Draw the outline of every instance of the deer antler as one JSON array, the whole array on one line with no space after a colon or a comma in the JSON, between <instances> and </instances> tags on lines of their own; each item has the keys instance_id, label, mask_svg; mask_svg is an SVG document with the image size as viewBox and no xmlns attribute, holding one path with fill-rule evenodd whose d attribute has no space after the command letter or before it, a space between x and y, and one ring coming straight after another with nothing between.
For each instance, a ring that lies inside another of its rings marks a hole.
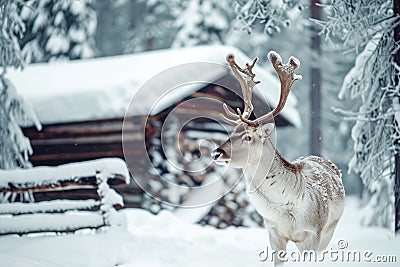
<instances>
[{"instance_id":1,"label":"deer antler","mask_svg":"<svg viewBox=\"0 0 400 267\"><path fill-rule=\"evenodd\" d=\"M233 55L228 55L227 60L234 74L238 80L241 87L244 103L244 107L243 114L238 108L236 114L229 110L228 106L224 102L223 107L228 118L221 114L220 114L223 119L228 123L233 125L237 125L244 119L248 119L253 111L252 98L252 90L254 86L261 82L254 80L255 75L252 70L253 70L255 64L258 60L257 56L251 64L246 63L246 67L244 68L239 67L235 61Z\"/></svg>"},{"instance_id":2,"label":"deer antler","mask_svg":"<svg viewBox=\"0 0 400 267\"><path fill-rule=\"evenodd\" d=\"M285 104L290 91L291 87L296 80L302 80L302 75L297 75L293 72L300 66L300 62L296 57L291 56L287 64L282 64L282 60L279 54L275 51L271 51L267 54L269 59L279 77L281 85L281 89L279 102L277 106L270 112L252 121L244 121L252 126L256 126L275 117L280 113L283 108Z\"/></svg>"},{"instance_id":3,"label":"deer antler","mask_svg":"<svg viewBox=\"0 0 400 267\"><path fill-rule=\"evenodd\" d=\"M229 124L237 124L241 121L251 126L256 127L269 120L272 119L278 115L284 107L292 85L294 81L303 79L301 75L297 75L293 72L300 66L300 61L294 57L290 57L288 64L282 64L282 60L279 54L274 51L270 51L268 54L269 59L279 77L281 85L280 99L278 105L270 112L254 120L250 120L248 119L253 109L251 102L252 94L252 89L259 81L255 82L253 79L256 75L251 71L258 58L255 58L252 65L246 64L246 69L241 69L234 61L233 56L228 56L227 59L241 86L245 103L245 108L243 114L243 116L239 109L237 110L238 114L235 114L229 110L225 103L224 106L224 110L231 119L222 116ZM239 72L243 73L247 78L246 80Z\"/></svg>"}]
</instances>

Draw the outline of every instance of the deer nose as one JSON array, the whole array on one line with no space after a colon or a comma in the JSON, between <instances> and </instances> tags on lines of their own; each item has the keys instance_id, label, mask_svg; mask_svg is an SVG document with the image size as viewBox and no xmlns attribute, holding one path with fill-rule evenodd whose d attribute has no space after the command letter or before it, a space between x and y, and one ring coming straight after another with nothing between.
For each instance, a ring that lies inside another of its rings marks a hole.
<instances>
[{"instance_id":1,"label":"deer nose","mask_svg":"<svg viewBox=\"0 0 400 267\"><path fill-rule=\"evenodd\" d=\"M219 149L217 149L213 151L211 155L211 156L214 161L216 160L224 154L223 150Z\"/></svg>"}]
</instances>

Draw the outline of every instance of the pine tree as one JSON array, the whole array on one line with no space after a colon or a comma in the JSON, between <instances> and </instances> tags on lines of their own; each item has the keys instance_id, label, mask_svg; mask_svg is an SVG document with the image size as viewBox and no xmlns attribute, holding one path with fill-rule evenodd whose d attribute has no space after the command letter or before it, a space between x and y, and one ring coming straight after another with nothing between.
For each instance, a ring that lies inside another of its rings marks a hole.
<instances>
[{"instance_id":1,"label":"pine tree","mask_svg":"<svg viewBox=\"0 0 400 267\"><path fill-rule=\"evenodd\" d=\"M97 27L95 36L96 46L99 56L111 56L123 54L126 45L130 38L130 34L137 21L140 21L138 16L143 13L143 9L142 5L139 5L138 1L95 1L95 8L97 16Z\"/></svg>"},{"instance_id":2,"label":"pine tree","mask_svg":"<svg viewBox=\"0 0 400 267\"><path fill-rule=\"evenodd\" d=\"M394 41L394 28L400 23L398 15L393 15L392 1L384 1L373 0L369 1L335 1L324 6L330 14L325 22L320 22L323 28L322 32L328 40L343 44L350 52L355 51L358 55L354 66L346 76L339 94L340 98L348 97L355 102L358 110L341 112L348 118L356 121L352 131L352 137L354 141L354 155L348 167L359 173L366 187L372 194L366 210L371 211L364 218L363 223L370 225L378 225L394 229L394 196L395 156L399 150L399 141L400 125L398 120L400 108L399 99L400 92L399 83L399 71L400 67L394 60L394 55L399 52L400 44Z\"/></svg>"},{"instance_id":3,"label":"pine tree","mask_svg":"<svg viewBox=\"0 0 400 267\"><path fill-rule=\"evenodd\" d=\"M23 68L24 63L20 47L18 41L23 35L25 26L18 11L19 9L18 2L11 0L1 0L0 5L0 65L2 69L0 76L0 134L1 138L0 147L0 169L7 169L21 167L31 167L28 157L32 152L29 139L24 136L20 127L29 124L35 123L39 130L41 126L30 106L26 103L22 97L17 94L16 89L9 79L7 79L7 69L10 67L17 68Z\"/></svg>"},{"instance_id":4,"label":"pine tree","mask_svg":"<svg viewBox=\"0 0 400 267\"><path fill-rule=\"evenodd\" d=\"M174 40L178 30L175 21L189 1L185 0L184 1L176 0L169 1L163 0L156 0L152 1L144 1L144 8L138 3L133 7L138 9L143 10L142 14L136 14L140 17L136 21L136 25L131 25L132 31L128 42L125 49L125 53L139 52L144 51L158 49L169 48Z\"/></svg>"},{"instance_id":5,"label":"pine tree","mask_svg":"<svg viewBox=\"0 0 400 267\"><path fill-rule=\"evenodd\" d=\"M299 1L282 1L282 5L274 5L273 1L249 1L247 5L241 1L237 1L232 4L228 1L207 0L181 1L176 0L172 1L158 0L144 2L144 9L142 1L135 2L131 6L136 17L125 51L127 53L174 47L182 47L198 45L223 44L235 45L251 55L257 51L267 42L268 38L265 32L272 34L289 24L288 20L295 16L295 12L288 13L297 7L300 11L303 7ZM254 16L250 13L255 11L260 7L265 13ZM241 29L253 33L247 36ZM243 38L251 40L243 43ZM239 19L240 23L235 20L235 16ZM143 10L140 14L135 10Z\"/></svg>"},{"instance_id":6,"label":"pine tree","mask_svg":"<svg viewBox=\"0 0 400 267\"><path fill-rule=\"evenodd\" d=\"M176 26L178 28L178 32L171 47L181 47L208 44L221 44L225 43L225 37L231 28L230 24L234 16L229 1L208 0L208 1L199 0L189 1L184 11L177 17Z\"/></svg>"},{"instance_id":7,"label":"pine tree","mask_svg":"<svg viewBox=\"0 0 400 267\"><path fill-rule=\"evenodd\" d=\"M209 0L181 1L174 0L174 1L157 0L146 2L141 22L133 27L130 40L124 52L136 52L173 47L182 47L206 44L225 43L225 39L230 29L230 23L234 16L233 11L228 2L224 1ZM137 8L142 8L137 4Z\"/></svg>"},{"instance_id":8,"label":"pine tree","mask_svg":"<svg viewBox=\"0 0 400 267\"><path fill-rule=\"evenodd\" d=\"M42 0L28 0L21 9L21 17L26 25L26 33L24 37L21 41L22 52L27 62L46 62L57 59L76 59L93 57L95 53L95 44L94 35L96 31L96 15L93 5L93 0L83 0L79 1L67 0L58 0L54 1Z\"/></svg>"}]
</instances>

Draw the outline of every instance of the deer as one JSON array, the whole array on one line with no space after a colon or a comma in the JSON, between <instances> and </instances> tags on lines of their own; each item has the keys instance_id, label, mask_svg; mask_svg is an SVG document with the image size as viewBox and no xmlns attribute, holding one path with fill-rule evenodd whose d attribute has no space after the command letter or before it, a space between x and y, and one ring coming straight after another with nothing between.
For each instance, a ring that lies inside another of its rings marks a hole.
<instances>
[{"instance_id":1,"label":"deer","mask_svg":"<svg viewBox=\"0 0 400 267\"><path fill-rule=\"evenodd\" d=\"M302 157L292 162L287 161L275 147L271 136L275 128L274 123L268 122L279 114L284 107L293 83L297 80L301 80L303 76L293 73L300 65L300 61L294 57L290 57L288 63L283 64L280 55L274 51L270 51L267 56L280 80L280 98L276 107L271 111L257 118L250 120L253 111L252 98L253 87L261 82L255 80L253 69L258 60L257 56L251 64L247 63L243 69L236 63L233 55L228 55L227 60L232 71L239 82L243 97L244 105L243 112L238 108L236 114L223 102L223 108L226 114L220 114L223 120L234 127L228 139L212 152L211 157L216 164L242 169L246 185L246 192L251 203L263 219L264 225L268 232L270 245L273 251L285 251L288 241L294 242L299 251L310 250L317 252L324 251L332 238L333 233L343 212L345 195L341 172L331 161L318 156L312 156ZM274 257L274 266L283 263L281 259Z\"/></svg>"}]
</instances>

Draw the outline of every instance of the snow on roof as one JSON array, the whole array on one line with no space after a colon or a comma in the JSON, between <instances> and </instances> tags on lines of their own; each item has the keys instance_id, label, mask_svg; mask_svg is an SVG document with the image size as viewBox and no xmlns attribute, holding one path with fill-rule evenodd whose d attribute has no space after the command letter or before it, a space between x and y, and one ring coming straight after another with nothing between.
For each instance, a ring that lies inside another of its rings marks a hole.
<instances>
[{"instance_id":1,"label":"snow on roof","mask_svg":"<svg viewBox=\"0 0 400 267\"><path fill-rule=\"evenodd\" d=\"M25 97L32 105L40 121L45 124L123 117L127 111L129 115L153 115L197 90L207 82L212 82L226 74L228 70L225 58L229 54L234 54L238 63L243 64L252 60L236 48L228 46L199 46L176 49L160 50L129 55L63 62L33 64L28 66L22 71L10 71L8 77L15 85L19 93ZM279 101L279 82L276 76L264 70L259 64L253 69L261 83L255 93L267 100L274 107ZM291 93L281 115L298 128L301 124L300 116L296 108L297 98ZM132 98L134 102L134 108L127 108ZM174 90L170 89L180 84L185 84Z\"/></svg>"}]
</instances>

